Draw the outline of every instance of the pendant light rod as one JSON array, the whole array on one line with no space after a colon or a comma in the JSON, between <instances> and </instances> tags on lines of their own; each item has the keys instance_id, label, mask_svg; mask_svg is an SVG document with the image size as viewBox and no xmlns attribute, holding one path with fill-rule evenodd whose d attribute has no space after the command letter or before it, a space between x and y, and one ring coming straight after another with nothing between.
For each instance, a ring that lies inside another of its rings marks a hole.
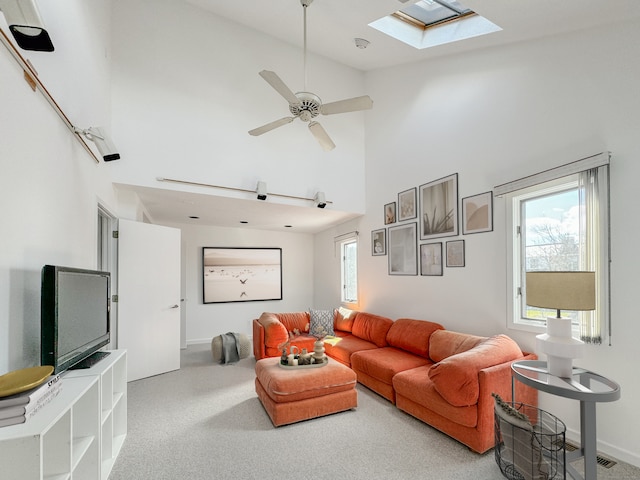
<instances>
[{"instance_id":1,"label":"pendant light rod","mask_svg":"<svg viewBox=\"0 0 640 480\"><path fill-rule=\"evenodd\" d=\"M307 7L311 4L313 0L301 0L301 4L303 7L303 67L304 71L303 86L303 91L307 91Z\"/></svg>"}]
</instances>

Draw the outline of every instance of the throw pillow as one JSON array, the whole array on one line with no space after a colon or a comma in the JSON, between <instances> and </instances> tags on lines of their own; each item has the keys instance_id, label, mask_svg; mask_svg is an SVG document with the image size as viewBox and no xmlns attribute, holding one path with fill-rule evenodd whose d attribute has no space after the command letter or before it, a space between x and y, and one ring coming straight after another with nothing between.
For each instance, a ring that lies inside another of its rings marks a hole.
<instances>
[{"instance_id":1,"label":"throw pillow","mask_svg":"<svg viewBox=\"0 0 640 480\"><path fill-rule=\"evenodd\" d=\"M317 310L309 309L310 317L310 323L309 334L319 338L322 338L329 335L334 336L334 330L333 326L334 318L334 310Z\"/></svg>"}]
</instances>

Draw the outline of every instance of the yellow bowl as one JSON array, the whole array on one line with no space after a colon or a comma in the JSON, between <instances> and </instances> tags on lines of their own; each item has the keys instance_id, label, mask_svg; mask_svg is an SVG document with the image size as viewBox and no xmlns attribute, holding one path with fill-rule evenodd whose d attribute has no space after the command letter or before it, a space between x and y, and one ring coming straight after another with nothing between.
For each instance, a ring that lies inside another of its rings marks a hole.
<instances>
[{"instance_id":1,"label":"yellow bowl","mask_svg":"<svg viewBox=\"0 0 640 480\"><path fill-rule=\"evenodd\" d=\"M0 376L0 397L4 397L26 391L36 387L41 384L53 373L54 366L39 366L37 367L31 367L10 372Z\"/></svg>"}]
</instances>

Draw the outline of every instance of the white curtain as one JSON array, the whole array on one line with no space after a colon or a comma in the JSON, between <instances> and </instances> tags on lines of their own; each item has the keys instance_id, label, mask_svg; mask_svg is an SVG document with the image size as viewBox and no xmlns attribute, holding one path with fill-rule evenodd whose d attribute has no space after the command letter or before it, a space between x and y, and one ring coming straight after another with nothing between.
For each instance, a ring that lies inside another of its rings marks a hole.
<instances>
[{"instance_id":1,"label":"white curtain","mask_svg":"<svg viewBox=\"0 0 640 480\"><path fill-rule=\"evenodd\" d=\"M608 213L608 165L606 165L584 171L579 174L580 216L580 222L581 236L584 240L584 244L580 246L581 256L581 270L596 271L596 300L597 310L590 312L583 312L580 316L580 336L585 343L596 344L601 344L604 338L610 338L609 331L609 258L609 229L597 227L604 225L608 227L609 222Z\"/></svg>"}]
</instances>

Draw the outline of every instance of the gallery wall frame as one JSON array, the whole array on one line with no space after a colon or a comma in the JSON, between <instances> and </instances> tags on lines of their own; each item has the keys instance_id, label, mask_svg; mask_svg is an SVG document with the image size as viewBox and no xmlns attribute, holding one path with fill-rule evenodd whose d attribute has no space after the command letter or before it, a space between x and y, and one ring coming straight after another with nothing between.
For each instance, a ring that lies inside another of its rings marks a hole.
<instances>
[{"instance_id":1,"label":"gallery wall frame","mask_svg":"<svg viewBox=\"0 0 640 480\"><path fill-rule=\"evenodd\" d=\"M389 275L417 275L417 223L414 222L391 227L388 227L388 271Z\"/></svg>"},{"instance_id":2,"label":"gallery wall frame","mask_svg":"<svg viewBox=\"0 0 640 480\"><path fill-rule=\"evenodd\" d=\"M420 244L420 274L423 276L443 276L442 247L442 242L436 242L434 243Z\"/></svg>"},{"instance_id":3,"label":"gallery wall frame","mask_svg":"<svg viewBox=\"0 0 640 480\"><path fill-rule=\"evenodd\" d=\"M452 241L446 241L446 267L465 267L465 240L454 240Z\"/></svg>"},{"instance_id":4,"label":"gallery wall frame","mask_svg":"<svg viewBox=\"0 0 640 480\"><path fill-rule=\"evenodd\" d=\"M390 202L390 203L384 205L384 224L387 225L392 224L396 222L396 202Z\"/></svg>"},{"instance_id":5,"label":"gallery wall frame","mask_svg":"<svg viewBox=\"0 0 640 480\"><path fill-rule=\"evenodd\" d=\"M426 240L439 237L454 236L458 236L458 174L456 173L419 186L419 193L418 198L420 210L420 240Z\"/></svg>"},{"instance_id":6,"label":"gallery wall frame","mask_svg":"<svg viewBox=\"0 0 640 480\"><path fill-rule=\"evenodd\" d=\"M397 220L400 222L412 219L417 218L417 190L415 186L398 194L398 205Z\"/></svg>"},{"instance_id":7,"label":"gallery wall frame","mask_svg":"<svg viewBox=\"0 0 640 480\"><path fill-rule=\"evenodd\" d=\"M462 234L472 234L493 231L493 192L489 191L462 199Z\"/></svg>"},{"instance_id":8,"label":"gallery wall frame","mask_svg":"<svg viewBox=\"0 0 640 480\"><path fill-rule=\"evenodd\" d=\"M381 256L386 255L387 246L386 237L386 228L371 231L371 236L372 256Z\"/></svg>"},{"instance_id":9,"label":"gallery wall frame","mask_svg":"<svg viewBox=\"0 0 640 480\"><path fill-rule=\"evenodd\" d=\"M219 247L202 247L203 303L219 303L282 300L282 248Z\"/></svg>"}]
</instances>

